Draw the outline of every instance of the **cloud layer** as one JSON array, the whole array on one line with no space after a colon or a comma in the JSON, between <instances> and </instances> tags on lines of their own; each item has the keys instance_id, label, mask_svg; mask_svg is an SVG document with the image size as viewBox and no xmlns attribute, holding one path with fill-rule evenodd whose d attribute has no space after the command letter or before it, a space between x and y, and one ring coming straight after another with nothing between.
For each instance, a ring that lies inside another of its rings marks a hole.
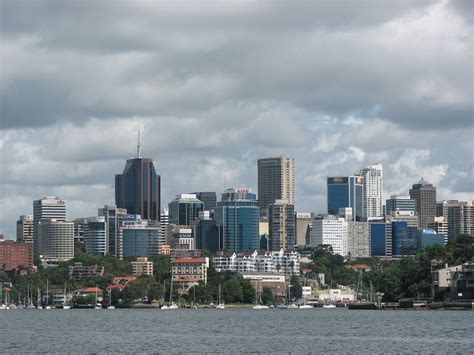
<instances>
[{"instance_id":1,"label":"cloud layer","mask_svg":"<svg viewBox=\"0 0 474 355\"><path fill-rule=\"evenodd\" d=\"M287 154L296 158L297 210L325 211L325 176L353 173L366 165L381 161L385 166L385 193L404 192L422 175L437 185L439 198L473 199L474 134L473 129L472 3L468 1L384 1L359 2L201 2L199 7L183 2L36 2L2 1L0 176L0 231L13 238L15 221L20 214L31 213L32 200L44 195L57 195L68 200L69 217L93 215L102 204L113 202L113 175L123 170L124 160L134 155L136 130L142 130L143 154L153 158L162 177L163 205L177 193L198 190L222 191L225 185L242 185L256 188L256 159L265 156Z\"/></svg>"}]
</instances>

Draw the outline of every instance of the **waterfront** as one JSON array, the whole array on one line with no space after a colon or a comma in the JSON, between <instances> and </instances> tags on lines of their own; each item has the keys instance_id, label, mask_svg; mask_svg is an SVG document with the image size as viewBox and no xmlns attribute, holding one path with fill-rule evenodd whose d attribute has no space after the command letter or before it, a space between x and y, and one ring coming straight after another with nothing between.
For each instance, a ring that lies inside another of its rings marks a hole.
<instances>
[{"instance_id":1,"label":"waterfront","mask_svg":"<svg viewBox=\"0 0 474 355\"><path fill-rule=\"evenodd\" d=\"M208 309L164 311L134 310L13 310L0 312L0 351L6 353L69 352L143 352L339 352L364 353L399 352L445 353L449 352L470 353L474 347L474 311L350 311L346 309L276 310L227 309L223 310Z\"/></svg>"}]
</instances>

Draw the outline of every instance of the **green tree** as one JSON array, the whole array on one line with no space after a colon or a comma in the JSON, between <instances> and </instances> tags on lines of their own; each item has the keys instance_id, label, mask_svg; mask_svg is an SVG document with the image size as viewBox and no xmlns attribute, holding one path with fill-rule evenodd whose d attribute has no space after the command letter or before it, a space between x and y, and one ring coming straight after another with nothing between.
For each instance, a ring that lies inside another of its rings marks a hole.
<instances>
[{"instance_id":1,"label":"green tree","mask_svg":"<svg viewBox=\"0 0 474 355\"><path fill-rule=\"evenodd\" d=\"M263 287L262 294L262 300L263 304L268 304L273 303L273 292L271 288L267 287Z\"/></svg>"},{"instance_id":2,"label":"green tree","mask_svg":"<svg viewBox=\"0 0 474 355\"><path fill-rule=\"evenodd\" d=\"M255 302L255 290L250 281L248 280L240 280L240 282L242 289L242 295L243 303L252 304Z\"/></svg>"},{"instance_id":3,"label":"green tree","mask_svg":"<svg viewBox=\"0 0 474 355\"><path fill-rule=\"evenodd\" d=\"M222 286L222 290L223 296L226 302L230 303L237 302L242 302L243 298L243 292L242 287L239 281L240 280L233 279L235 280L229 280L224 282Z\"/></svg>"},{"instance_id":4,"label":"green tree","mask_svg":"<svg viewBox=\"0 0 474 355\"><path fill-rule=\"evenodd\" d=\"M474 236L464 234L459 236L453 240L448 241L446 248L450 265L451 264L461 264L470 261L474 261Z\"/></svg>"}]
</instances>

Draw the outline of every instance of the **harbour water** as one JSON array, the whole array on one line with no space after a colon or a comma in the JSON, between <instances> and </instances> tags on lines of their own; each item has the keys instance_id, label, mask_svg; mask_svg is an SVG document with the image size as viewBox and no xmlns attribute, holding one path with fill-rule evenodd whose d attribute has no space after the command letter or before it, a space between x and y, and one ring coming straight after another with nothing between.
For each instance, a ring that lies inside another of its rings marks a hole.
<instances>
[{"instance_id":1,"label":"harbour water","mask_svg":"<svg viewBox=\"0 0 474 355\"><path fill-rule=\"evenodd\" d=\"M89 353L158 352L221 352L300 353L304 352L371 353L393 352L410 353L414 352L429 353L472 353L474 349L474 311L352 311L345 309L269 310L235 309L218 310L214 309L144 310L117 309L113 310L14 310L0 311L0 353L48 353L85 352Z\"/></svg>"}]
</instances>

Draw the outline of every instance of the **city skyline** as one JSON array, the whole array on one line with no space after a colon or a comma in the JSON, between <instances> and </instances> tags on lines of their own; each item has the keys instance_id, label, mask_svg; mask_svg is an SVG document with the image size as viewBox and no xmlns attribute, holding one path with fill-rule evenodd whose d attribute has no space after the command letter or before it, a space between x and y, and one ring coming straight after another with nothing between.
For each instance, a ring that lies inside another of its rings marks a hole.
<instances>
[{"instance_id":1,"label":"city skyline","mask_svg":"<svg viewBox=\"0 0 474 355\"><path fill-rule=\"evenodd\" d=\"M67 219L95 215L97 209L114 202L114 174L123 171L124 160L135 156L136 132L142 131L142 156L152 159L162 180L162 208L178 194L193 191L216 191L219 197L225 187L246 186L257 192L257 159L284 154L295 159L295 211L325 212L327 176L346 176L374 163L384 164L384 200L394 193L408 194L409 188L423 177L437 187L437 199L474 200L473 167L474 156L472 97L471 54L469 33L473 33L468 2L439 1L346 3L343 7L326 2L296 6L290 3L247 3L243 6L225 2L188 9L169 3L124 3L113 8L86 1L71 6L47 1L26 6L23 2L5 1L2 5L2 67L0 151L0 232L13 239L18 216L32 214L32 201L45 196L57 196L68 201ZM83 22L91 24L85 32ZM99 14L104 21L94 21Z\"/></svg>"}]
</instances>

